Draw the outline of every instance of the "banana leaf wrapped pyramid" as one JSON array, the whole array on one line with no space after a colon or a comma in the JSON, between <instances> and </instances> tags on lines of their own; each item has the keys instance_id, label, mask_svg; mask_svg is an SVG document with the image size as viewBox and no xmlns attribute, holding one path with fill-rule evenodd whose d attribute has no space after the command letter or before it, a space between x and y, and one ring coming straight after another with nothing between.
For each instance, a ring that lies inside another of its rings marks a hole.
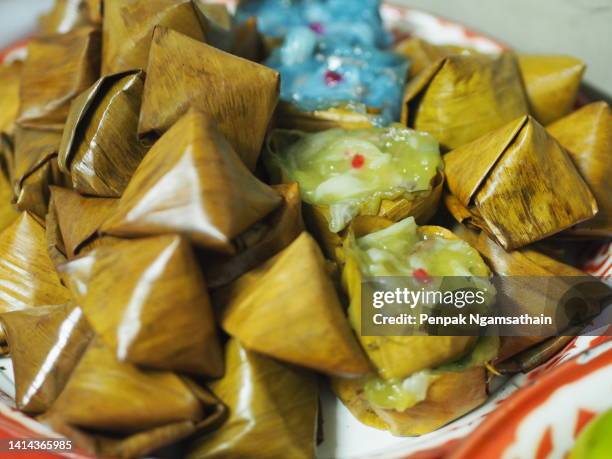
<instances>
[{"instance_id":1,"label":"banana leaf wrapped pyramid","mask_svg":"<svg viewBox=\"0 0 612 459\"><path fill-rule=\"evenodd\" d=\"M603 101L590 104L548 126L548 131L567 151L596 198L599 209L598 214L592 219L576 226L569 231L574 234L601 237L612 237L612 182L610 178L612 174L612 113L609 105Z\"/></svg>"},{"instance_id":2,"label":"banana leaf wrapped pyramid","mask_svg":"<svg viewBox=\"0 0 612 459\"><path fill-rule=\"evenodd\" d=\"M232 457L287 458L314 458L318 405L318 385L315 377L301 370L279 363L272 359L247 350L235 339L231 339L226 346L227 371L223 378L210 384L211 390L228 406L229 416L222 428L195 440L190 444L186 458L191 459L205 459Z\"/></svg>"},{"instance_id":3,"label":"banana leaf wrapped pyramid","mask_svg":"<svg viewBox=\"0 0 612 459\"><path fill-rule=\"evenodd\" d=\"M137 236L176 233L187 235L199 245L218 252L231 254L236 252L231 241L280 205L281 197L272 189L252 175L217 128L211 118L199 112L191 111L185 115L155 143L136 170L117 207L116 211L102 226L102 231L115 236Z\"/></svg>"},{"instance_id":4,"label":"banana leaf wrapped pyramid","mask_svg":"<svg viewBox=\"0 0 612 459\"><path fill-rule=\"evenodd\" d=\"M152 371L140 369L132 365L116 361L111 351L98 339L94 339L83 355L62 392L50 409L41 419L57 432L66 436L88 452L105 457L140 457L169 444L176 442L197 431L212 429L222 422L225 415L225 408L212 394L192 382L167 371Z\"/></svg>"},{"instance_id":5,"label":"banana leaf wrapped pyramid","mask_svg":"<svg viewBox=\"0 0 612 459\"><path fill-rule=\"evenodd\" d=\"M12 134L14 128L14 124L18 114L19 108L20 79L22 64L21 62L15 62L9 65L0 64L0 133L7 134Z\"/></svg>"},{"instance_id":6,"label":"banana leaf wrapped pyramid","mask_svg":"<svg viewBox=\"0 0 612 459\"><path fill-rule=\"evenodd\" d=\"M291 183L271 187L282 196L283 201L280 207L239 236L234 242L238 252L234 255L217 254L212 252L202 252L199 257L208 286L211 290L228 284L247 272L255 268L285 248L305 230L301 212L302 204L297 183Z\"/></svg>"},{"instance_id":7,"label":"banana leaf wrapped pyramid","mask_svg":"<svg viewBox=\"0 0 612 459\"><path fill-rule=\"evenodd\" d=\"M348 375L361 375L367 373L370 367L351 330L331 280L325 268L325 261L317 244L308 233L304 233L283 251L256 269L246 274L230 285L216 299L222 310L220 318L224 330L241 341L246 348L291 363L329 374ZM303 324L317 324L310 327Z\"/></svg>"},{"instance_id":8,"label":"banana leaf wrapped pyramid","mask_svg":"<svg viewBox=\"0 0 612 459\"><path fill-rule=\"evenodd\" d=\"M482 229L507 250L518 248L552 235L597 215L598 208L595 199L566 152L552 136L532 117L521 117L465 146L456 149L444 156L447 185L453 197L446 199L447 206L458 221Z\"/></svg>"},{"instance_id":9,"label":"banana leaf wrapped pyramid","mask_svg":"<svg viewBox=\"0 0 612 459\"><path fill-rule=\"evenodd\" d=\"M80 308L73 305L46 306L5 313L0 319L4 328L12 360L15 379L15 402L18 409L30 414L38 414L46 411L61 392L92 337L93 333Z\"/></svg>"},{"instance_id":10,"label":"banana leaf wrapped pyramid","mask_svg":"<svg viewBox=\"0 0 612 459\"><path fill-rule=\"evenodd\" d=\"M70 259L74 258L84 246L91 242L97 235L97 231L102 222L106 220L115 208L117 199L85 197L69 189L51 186L51 199L53 210L60 234L64 254Z\"/></svg>"},{"instance_id":11,"label":"banana leaf wrapped pyramid","mask_svg":"<svg viewBox=\"0 0 612 459\"><path fill-rule=\"evenodd\" d=\"M160 134L169 129L190 107L209 115L250 170L254 170L268 126L277 103L279 87L279 76L277 72L258 64L229 54L177 32L163 27L157 27L154 32L149 58L138 132L142 135ZM221 86L224 90L210 90Z\"/></svg>"},{"instance_id":12,"label":"banana leaf wrapped pyramid","mask_svg":"<svg viewBox=\"0 0 612 459\"><path fill-rule=\"evenodd\" d=\"M59 165L62 171L71 176L72 185L74 189L83 194L105 197L120 197L134 171L146 153L147 147L140 142L137 133L138 119L144 82L144 77L141 71L111 75L101 78L90 88L82 93L73 101L63 134L59 152Z\"/></svg>"},{"instance_id":13,"label":"banana leaf wrapped pyramid","mask_svg":"<svg viewBox=\"0 0 612 459\"><path fill-rule=\"evenodd\" d=\"M273 180L279 182L299 182L306 222L322 246L325 254L332 259L341 259L341 245L349 223L359 224L371 216L380 216L396 222L408 216L413 216L421 223L426 221L435 213L442 191L444 178L438 143L430 134L410 130L398 124L385 128L355 129L333 129L310 135L299 131L274 130L271 134L268 141L265 163Z\"/></svg>"},{"instance_id":14,"label":"banana leaf wrapped pyramid","mask_svg":"<svg viewBox=\"0 0 612 459\"><path fill-rule=\"evenodd\" d=\"M401 41L394 47L395 51L410 58L411 63L410 70L410 76L415 77L422 71L426 69L440 59L447 57L454 54L476 54L476 50L450 45L435 45L421 38L413 37Z\"/></svg>"},{"instance_id":15,"label":"banana leaf wrapped pyramid","mask_svg":"<svg viewBox=\"0 0 612 459\"><path fill-rule=\"evenodd\" d=\"M70 302L72 298L67 288L62 285L47 251L45 228L25 211L8 227L0 235L0 277L2 281L0 285L0 313L40 306L63 304Z\"/></svg>"},{"instance_id":16,"label":"banana leaf wrapped pyramid","mask_svg":"<svg viewBox=\"0 0 612 459\"><path fill-rule=\"evenodd\" d=\"M529 114L528 106L516 58L511 53L504 53L496 57L484 55L452 55L437 61L424 70L408 84L404 98L402 122L412 128L432 134L445 149L453 149L472 141L493 130L501 127L520 116Z\"/></svg>"},{"instance_id":17,"label":"banana leaf wrapped pyramid","mask_svg":"<svg viewBox=\"0 0 612 459\"><path fill-rule=\"evenodd\" d=\"M47 13L43 15L39 18L39 34L46 35L58 33L66 33L71 31L76 28L83 26L100 24L102 20L101 16L102 12L102 0L55 0L53 8Z\"/></svg>"},{"instance_id":18,"label":"banana leaf wrapped pyramid","mask_svg":"<svg viewBox=\"0 0 612 459\"><path fill-rule=\"evenodd\" d=\"M525 86L531 113L541 124L546 125L559 119L571 112L575 104L579 89L586 66L581 60L570 56L544 55L518 55L518 61Z\"/></svg>"},{"instance_id":19,"label":"banana leaf wrapped pyramid","mask_svg":"<svg viewBox=\"0 0 612 459\"><path fill-rule=\"evenodd\" d=\"M223 374L223 358L217 337L216 326L205 283L188 242L179 236L170 235L157 237L123 241L108 247L99 247L77 262L87 264L89 269L83 290L78 289L75 293L90 323L98 335L113 352L118 360L152 368L202 374L216 378Z\"/></svg>"},{"instance_id":20,"label":"banana leaf wrapped pyramid","mask_svg":"<svg viewBox=\"0 0 612 459\"><path fill-rule=\"evenodd\" d=\"M105 2L104 6L102 71L103 75L132 70L142 70L146 68L154 28L159 25L175 30L198 41L204 41L205 37L195 8L191 0L114 0Z\"/></svg>"},{"instance_id":21,"label":"banana leaf wrapped pyramid","mask_svg":"<svg viewBox=\"0 0 612 459\"><path fill-rule=\"evenodd\" d=\"M91 27L82 27L65 34L56 34L34 39L28 44L28 56L23 66L21 77L19 122L23 125L46 126L62 126L68 115L71 100L97 80L99 76L99 68L100 40L99 31Z\"/></svg>"}]
</instances>

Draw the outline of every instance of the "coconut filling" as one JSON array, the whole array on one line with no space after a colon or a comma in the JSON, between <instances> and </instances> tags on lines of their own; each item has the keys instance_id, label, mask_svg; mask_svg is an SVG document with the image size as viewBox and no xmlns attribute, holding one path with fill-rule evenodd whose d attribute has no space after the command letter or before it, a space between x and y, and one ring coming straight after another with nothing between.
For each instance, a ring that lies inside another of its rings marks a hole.
<instances>
[{"instance_id":1,"label":"coconut filling","mask_svg":"<svg viewBox=\"0 0 612 459\"><path fill-rule=\"evenodd\" d=\"M358 214L376 214L383 199L393 200L402 197L411 197L416 192L430 190L432 181L442 166L438 143L431 135L405 128L398 123L386 128L375 128L355 130L333 129L313 134L304 134L300 140L287 149L278 160L288 179L299 183L302 199L307 203L329 207L330 213L329 230L338 233Z\"/></svg>"}]
</instances>

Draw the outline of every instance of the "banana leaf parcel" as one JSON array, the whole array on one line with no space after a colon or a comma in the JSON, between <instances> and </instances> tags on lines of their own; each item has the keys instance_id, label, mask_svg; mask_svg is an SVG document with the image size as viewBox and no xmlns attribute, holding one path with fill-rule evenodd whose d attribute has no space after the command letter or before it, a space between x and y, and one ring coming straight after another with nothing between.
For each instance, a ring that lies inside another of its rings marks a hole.
<instances>
[{"instance_id":1,"label":"banana leaf parcel","mask_svg":"<svg viewBox=\"0 0 612 459\"><path fill-rule=\"evenodd\" d=\"M518 248L552 235L591 218L597 214L598 208L595 199L567 153L551 135L532 117L521 117L463 147L458 148L444 156L445 169L448 187L453 197L446 199L447 207L457 220L482 229L507 250Z\"/></svg>"},{"instance_id":2,"label":"banana leaf parcel","mask_svg":"<svg viewBox=\"0 0 612 459\"><path fill-rule=\"evenodd\" d=\"M70 438L80 447L90 453L105 457L135 458L144 456L157 449L180 440L196 432L200 432L215 428L224 420L226 411L223 405L205 389L188 380L166 371L153 371L140 369L130 364L117 362L111 351L98 339L93 339L74 370L63 391L41 420L57 432Z\"/></svg>"},{"instance_id":3,"label":"banana leaf parcel","mask_svg":"<svg viewBox=\"0 0 612 459\"><path fill-rule=\"evenodd\" d=\"M547 125L570 113L574 107L582 78L586 68L585 63L576 58L568 56L544 55L518 55L518 61L525 86L531 113L541 124Z\"/></svg>"},{"instance_id":4,"label":"banana leaf parcel","mask_svg":"<svg viewBox=\"0 0 612 459\"><path fill-rule=\"evenodd\" d=\"M30 414L37 414L45 412L61 392L92 337L93 333L80 308L69 304L65 305L37 307L3 314L0 319L4 328L12 360L15 379L15 401L18 409Z\"/></svg>"},{"instance_id":5,"label":"banana leaf parcel","mask_svg":"<svg viewBox=\"0 0 612 459\"><path fill-rule=\"evenodd\" d=\"M186 458L191 459L206 459L235 457L280 458L314 458L318 405L318 386L316 378L302 370L287 366L272 359L247 350L235 339L231 339L226 346L227 371L223 378L210 384L211 390L228 406L229 416L222 428L195 440L190 445Z\"/></svg>"},{"instance_id":6,"label":"banana leaf parcel","mask_svg":"<svg viewBox=\"0 0 612 459\"><path fill-rule=\"evenodd\" d=\"M475 50L451 45L435 45L420 38L416 37L412 37L401 41L394 47L395 51L410 58L411 63L410 70L410 76L414 77L440 59L447 57L454 54L477 54Z\"/></svg>"},{"instance_id":7,"label":"banana leaf parcel","mask_svg":"<svg viewBox=\"0 0 612 459\"><path fill-rule=\"evenodd\" d=\"M232 240L267 215L281 204L281 197L271 188L258 180L246 167L220 132L211 118L199 112L190 111L157 141L136 170L118 205L115 213L103 224L102 229L105 233L119 237L179 233L186 235L203 247L226 254L236 253Z\"/></svg>"},{"instance_id":8,"label":"banana leaf parcel","mask_svg":"<svg viewBox=\"0 0 612 459\"><path fill-rule=\"evenodd\" d=\"M504 53L496 57L481 55L452 55L437 61L424 70L408 84L404 98L402 122L409 127L432 134L445 149L453 149L472 141L493 130L501 127L520 116L529 114L527 102L516 58L511 53Z\"/></svg>"},{"instance_id":9,"label":"banana leaf parcel","mask_svg":"<svg viewBox=\"0 0 612 459\"><path fill-rule=\"evenodd\" d=\"M217 299L222 311L220 315L223 330L241 341L246 348L287 362L330 374L343 375L362 375L369 371L370 367L349 325L331 280L325 268L325 261L317 244L307 233L303 233L287 248L261 266L239 278L236 282L228 286Z\"/></svg>"},{"instance_id":10,"label":"banana leaf parcel","mask_svg":"<svg viewBox=\"0 0 612 459\"><path fill-rule=\"evenodd\" d=\"M269 68L229 54L170 29L158 27L154 31L139 123L140 135L160 134L169 129L191 107L210 116L249 169L254 170L262 147L267 128L276 107L279 89L279 74ZM210 90L221 86L223 90Z\"/></svg>"},{"instance_id":11,"label":"banana leaf parcel","mask_svg":"<svg viewBox=\"0 0 612 459\"><path fill-rule=\"evenodd\" d=\"M139 71L106 76L100 79L90 88L82 93L73 101L63 134L59 152L59 165L62 171L71 176L72 185L74 189L83 194L105 197L120 197L133 173L147 151L147 147L138 139L137 127L144 81L143 73Z\"/></svg>"},{"instance_id":12,"label":"banana leaf parcel","mask_svg":"<svg viewBox=\"0 0 612 459\"><path fill-rule=\"evenodd\" d=\"M146 68L154 28L159 25L175 30L198 41L203 41L205 37L195 8L191 0L113 0L105 2L104 6L102 71L103 75L132 70L142 70Z\"/></svg>"},{"instance_id":13,"label":"banana leaf parcel","mask_svg":"<svg viewBox=\"0 0 612 459\"><path fill-rule=\"evenodd\" d=\"M547 129L567 151L584 179L596 198L599 210L598 214L594 218L572 228L569 232L580 236L612 237L612 170L612 112L609 105L603 101L590 104L563 118L550 125Z\"/></svg>"},{"instance_id":14,"label":"banana leaf parcel","mask_svg":"<svg viewBox=\"0 0 612 459\"><path fill-rule=\"evenodd\" d=\"M91 27L82 27L65 34L56 34L34 39L28 44L28 56L23 66L21 77L20 96L20 110L18 120L22 125L39 126L62 126L68 115L71 100L97 80L99 76L99 66L100 42L99 31Z\"/></svg>"}]
</instances>

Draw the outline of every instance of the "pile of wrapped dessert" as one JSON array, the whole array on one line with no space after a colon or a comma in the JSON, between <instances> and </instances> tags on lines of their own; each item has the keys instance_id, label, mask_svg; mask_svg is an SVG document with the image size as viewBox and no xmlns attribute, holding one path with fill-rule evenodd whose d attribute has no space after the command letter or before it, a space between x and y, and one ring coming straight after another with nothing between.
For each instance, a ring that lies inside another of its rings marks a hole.
<instances>
[{"instance_id":1,"label":"pile of wrapped dessert","mask_svg":"<svg viewBox=\"0 0 612 459\"><path fill-rule=\"evenodd\" d=\"M419 435L436 429L485 402L491 373L527 370L565 346L569 337L374 337L360 335L361 279L373 276L408 276L425 285L437 276L582 276L577 268L544 254L540 240L552 237L594 239L612 236L612 115L606 102L592 103L571 114L585 65L573 58L492 55L410 39L397 43L383 27L376 1L242 1L234 18L223 5L196 0L58 0L28 44L26 57L6 60L0 67L0 343L13 360L16 407L74 442L81 449L100 456L137 457L151 453L192 458L237 457L313 457L320 434L318 386L327 383L361 422L400 435ZM528 310L544 294L536 289L520 298Z\"/></svg>"}]
</instances>

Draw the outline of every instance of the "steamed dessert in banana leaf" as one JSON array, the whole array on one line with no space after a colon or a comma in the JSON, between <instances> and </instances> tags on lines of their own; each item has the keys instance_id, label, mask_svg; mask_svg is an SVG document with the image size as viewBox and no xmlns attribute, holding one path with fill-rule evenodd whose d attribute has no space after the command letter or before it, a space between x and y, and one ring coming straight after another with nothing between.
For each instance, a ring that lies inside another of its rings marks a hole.
<instances>
[{"instance_id":1,"label":"steamed dessert in banana leaf","mask_svg":"<svg viewBox=\"0 0 612 459\"><path fill-rule=\"evenodd\" d=\"M116 359L145 367L218 377L223 374L223 360L217 337L216 326L204 279L198 267L190 246L186 240L178 236L169 236L122 241L108 247L99 247L75 262L87 268L83 287L74 292L87 318L98 335L114 353ZM113 296L104 300L105 292L113 290Z\"/></svg>"},{"instance_id":2,"label":"steamed dessert in banana leaf","mask_svg":"<svg viewBox=\"0 0 612 459\"><path fill-rule=\"evenodd\" d=\"M569 233L584 236L607 237L612 236L612 183L610 179L612 175L612 112L609 105L605 101L590 104L580 109L548 126L547 130L566 149L580 173L596 198L599 210L598 214L593 218L570 229Z\"/></svg>"},{"instance_id":3,"label":"steamed dessert in banana leaf","mask_svg":"<svg viewBox=\"0 0 612 459\"><path fill-rule=\"evenodd\" d=\"M332 385L337 394L358 419L371 426L389 430L396 435L419 435L438 428L482 403L485 398L485 364L496 356L498 340L492 337L407 335L403 336L367 336L362 329L362 279L389 276L402 276L414 289L443 290L440 276L455 276L452 289L475 288L484 293L485 307L493 301L495 289L487 278L490 274L488 268L475 250L447 230L439 227L418 227L411 217L394 224L386 223L379 230L358 238L352 235L345 241L346 261L343 272L343 283L350 299L349 317L363 347L376 369L376 373L357 380L333 379Z\"/></svg>"},{"instance_id":4,"label":"steamed dessert in banana leaf","mask_svg":"<svg viewBox=\"0 0 612 459\"><path fill-rule=\"evenodd\" d=\"M121 237L132 237L173 233L181 233L207 249L227 254L236 253L232 240L263 218L280 205L282 199L275 191L252 175L209 116L190 110L155 143L136 170L117 206L116 210L102 226L102 230L108 234Z\"/></svg>"},{"instance_id":5,"label":"steamed dessert in banana leaf","mask_svg":"<svg viewBox=\"0 0 612 459\"><path fill-rule=\"evenodd\" d=\"M225 415L225 409L215 396L192 381L168 371L145 370L132 365L115 360L112 352L98 339L94 339L81 358L61 394L41 420L59 433L72 438L79 447L100 456L139 457L159 448L178 441L196 432L207 431L221 423Z\"/></svg>"},{"instance_id":6,"label":"steamed dessert in banana leaf","mask_svg":"<svg viewBox=\"0 0 612 459\"><path fill-rule=\"evenodd\" d=\"M524 55L518 55L518 61L525 86L531 114L543 125L547 125L570 113L575 105L579 89L586 66L581 60L570 56L544 55Z\"/></svg>"},{"instance_id":7,"label":"steamed dessert in banana leaf","mask_svg":"<svg viewBox=\"0 0 612 459\"><path fill-rule=\"evenodd\" d=\"M482 229L507 250L518 248L552 235L591 218L597 214L598 207L594 197L567 153L551 135L532 117L521 117L444 156L445 171L449 190L455 198L447 202L450 211L458 221Z\"/></svg>"},{"instance_id":8,"label":"steamed dessert in banana leaf","mask_svg":"<svg viewBox=\"0 0 612 459\"><path fill-rule=\"evenodd\" d=\"M154 28L158 26L164 26L199 41L204 41L205 37L195 8L191 0L112 0L104 3L102 70L103 75L132 70L145 70L151 45Z\"/></svg>"},{"instance_id":9,"label":"steamed dessert in banana leaf","mask_svg":"<svg viewBox=\"0 0 612 459\"><path fill-rule=\"evenodd\" d=\"M516 58L511 53L505 53L495 57L483 55L452 55L439 60L432 64L409 83L403 102L402 122L409 127L432 134L445 149L453 149L476 139L492 130L499 128L518 117L529 113L528 106Z\"/></svg>"},{"instance_id":10,"label":"steamed dessert in banana leaf","mask_svg":"<svg viewBox=\"0 0 612 459\"><path fill-rule=\"evenodd\" d=\"M222 428L196 439L190 443L188 452L185 457L189 459L206 459L232 457L291 458L314 458L318 407L318 384L314 375L248 350L237 339L230 339L226 346L227 369L224 377L210 384L210 389L228 406L229 416Z\"/></svg>"},{"instance_id":11,"label":"steamed dessert in banana leaf","mask_svg":"<svg viewBox=\"0 0 612 459\"><path fill-rule=\"evenodd\" d=\"M79 95L72 103L59 150L59 165L62 171L71 176L72 185L74 189L83 194L105 197L120 197L134 171L146 153L147 148L139 139L137 135L138 120L145 77L141 71L113 75L101 78L90 88Z\"/></svg>"},{"instance_id":12,"label":"steamed dessert in banana leaf","mask_svg":"<svg viewBox=\"0 0 612 459\"><path fill-rule=\"evenodd\" d=\"M159 135L166 131L191 108L202 112L213 119L222 133L250 170L255 168L268 126L277 104L279 87L279 76L277 72L258 64L229 54L170 29L157 27L154 32L148 64L138 130L141 135ZM210 90L221 86L224 90Z\"/></svg>"},{"instance_id":13,"label":"steamed dessert in banana leaf","mask_svg":"<svg viewBox=\"0 0 612 459\"><path fill-rule=\"evenodd\" d=\"M46 35L57 33L66 33L76 28L83 26L100 24L102 21L102 0L55 0L53 9L39 18L39 34Z\"/></svg>"},{"instance_id":14,"label":"steamed dessert in banana leaf","mask_svg":"<svg viewBox=\"0 0 612 459\"><path fill-rule=\"evenodd\" d=\"M383 27L379 11L380 0L240 0L237 8L236 15L238 20L246 20L251 17L256 17L258 26L262 33L270 37L281 39L290 33L295 28L308 28L318 35L325 38L330 37L345 41L353 41L362 44L386 47L391 43L391 36Z\"/></svg>"},{"instance_id":15,"label":"steamed dessert in banana leaf","mask_svg":"<svg viewBox=\"0 0 612 459\"><path fill-rule=\"evenodd\" d=\"M366 374L370 367L347 321L333 284L325 267L325 261L317 244L307 233L303 233L295 241L279 254L254 270L249 272L227 287L215 298L221 309L220 321L224 330L241 341L246 348L288 362L330 374L353 376Z\"/></svg>"},{"instance_id":16,"label":"steamed dessert in banana leaf","mask_svg":"<svg viewBox=\"0 0 612 459\"><path fill-rule=\"evenodd\" d=\"M98 78L100 69L100 40L99 31L91 27L82 27L65 34L55 34L37 38L31 41L28 46L28 55L24 63L21 76L19 122L23 125L48 126L62 126L68 115L71 99L88 87Z\"/></svg>"},{"instance_id":17,"label":"steamed dessert in banana leaf","mask_svg":"<svg viewBox=\"0 0 612 459\"><path fill-rule=\"evenodd\" d=\"M296 131L275 131L270 138L267 165L275 179L285 182L298 181L303 201L309 205L306 211L311 218L310 224L324 242L324 247L328 255L334 257L335 247L341 243L338 234L356 217L377 215L396 221L407 216L414 216L421 221L427 220L435 211L442 188L442 165L437 141L428 134L407 129L398 124L387 128L375 128L355 130L333 129L314 134L306 134Z\"/></svg>"},{"instance_id":18,"label":"steamed dessert in banana leaf","mask_svg":"<svg viewBox=\"0 0 612 459\"><path fill-rule=\"evenodd\" d=\"M47 410L62 390L92 337L93 333L80 308L70 304L65 305L45 306L6 313L0 316L0 320L5 331L9 350L12 358L15 381L15 402L18 409L29 414L38 414Z\"/></svg>"},{"instance_id":19,"label":"steamed dessert in banana leaf","mask_svg":"<svg viewBox=\"0 0 612 459\"><path fill-rule=\"evenodd\" d=\"M361 127L372 125L386 125L399 120L401 102L410 62L403 56L354 41L346 41L335 38L320 38L310 28L293 28L285 38L283 45L274 51L266 61L267 65L277 70L281 75L281 100L279 122L283 127L317 130L327 127L355 125Z\"/></svg>"}]
</instances>

